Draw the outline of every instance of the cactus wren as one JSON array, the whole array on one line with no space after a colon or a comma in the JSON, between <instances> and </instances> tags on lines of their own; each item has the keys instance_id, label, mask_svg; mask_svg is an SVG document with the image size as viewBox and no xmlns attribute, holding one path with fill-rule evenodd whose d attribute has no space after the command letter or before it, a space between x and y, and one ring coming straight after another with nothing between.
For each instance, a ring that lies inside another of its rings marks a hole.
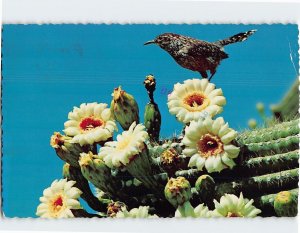
<instances>
[{"instance_id":1,"label":"cactus wren","mask_svg":"<svg viewBox=\"0 0 300 233\"><path fill-rule=\"evenodd\" d=\"M169 53L179 65L190 70L199 72L203 78L208 78L207 71L209 69L211 76L210 74L209 81L213 77L216 72L216 67L220 64L221 60L228 58L228 54L224 52L223 47L229 44L245 41L251 35L257 31L255 30L251 30L244 33L240 33L226 39L221 40L214 42L209 42L192 38L172 33L165 33L158 36L153 40L147 42L143 45L156 44Z\"/></svg>"}]
</instances>

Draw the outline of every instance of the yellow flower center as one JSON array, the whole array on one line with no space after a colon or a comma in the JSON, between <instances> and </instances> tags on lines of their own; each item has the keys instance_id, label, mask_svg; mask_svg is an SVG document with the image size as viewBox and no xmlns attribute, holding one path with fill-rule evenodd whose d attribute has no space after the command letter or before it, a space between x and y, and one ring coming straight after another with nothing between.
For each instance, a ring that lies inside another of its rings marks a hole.
<instances>
[{"instance_id":1,"label":"yellow flower center","mask_svg":"<svg viewBox=\"0 0 300 233\"><path fill-rule=\"evenodd\" d=\"M88 131L95 128L100 127L104 125L104 121L100 119L95 118L92 116L84 118L83 118L80 123L79 125L82 130L84 131Z\"/></svg>"},{"instance_id":2,"label":"yellow flower center","mask_svg":"<svg viewBox=\"0 0 300 233\"><path fill-rule=\"evenodd\" d=\"M242 217L244 216L239 213L229 212L228 212L226 217Z\"/></svg>"},{"instance_id":3,"label":"yellow flower center","mask_svg":"<svg viewBox=\"0 0 300 233\"><path fill-rule=\"evenodd\" d=\"M197 144L198 148L198 152L199 152L201 156L206 158L210 156L214 156L219 154L223 152L224 151L223 146L223 144L218 136L212 135L208 133L206 134L204 134L200 139Z\"/></svg>"},{"instance_id":4,"label":"yellow flower center","mask_svg":"<svg viewBox=\"0 0 300 233\"><path fill-rule=\"evenodd\" d=\"M130 142L130 138L128 137L127 137L122 140L118 142L117 147L118 150L123 150L127 147Z\"/></svg>"},{"instance_id":5,"label":"yellow flower center","mask_svg":"<svg viewBox=\"0 0 300 233\"><path fill-rule=\"evenodd\" d=\"M291 197L291 193L288 191L283 191L279 192L276 196L276 201L282 203L288 203L290 201Z\"/></svg>"},{"instance_id":6,"label":"yellow flower center","mask_svg":"<svg viewBox=\"0 0 300 233\"><path fill-rule=\"evenodd\" d=\"M204 110L208 105L209 105L210 101L203 93L199 93L195 92L185 97L183 101L186 107L189 111L196 112Z\"/></svg>"}]
</instances>

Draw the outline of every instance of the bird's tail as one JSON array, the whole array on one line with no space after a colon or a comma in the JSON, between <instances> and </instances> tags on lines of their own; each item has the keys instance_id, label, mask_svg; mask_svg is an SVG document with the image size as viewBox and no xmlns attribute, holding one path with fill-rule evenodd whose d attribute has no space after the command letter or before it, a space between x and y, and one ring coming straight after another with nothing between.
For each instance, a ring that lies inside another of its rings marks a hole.
<instances>
[{"instance_id":1,"label":"bird's tail","mask_svg":"<svg viewBox=\"0 0 300 233\"><path fill-rule=\"evenodd\" d=\"M230 44L238 42L241 42L247 40L247 38L256 32L258 30L252 30L242 33L240 33L225 39L214 42L216 44L220 46L224 46Z\"/></svg>"}]
</instances>

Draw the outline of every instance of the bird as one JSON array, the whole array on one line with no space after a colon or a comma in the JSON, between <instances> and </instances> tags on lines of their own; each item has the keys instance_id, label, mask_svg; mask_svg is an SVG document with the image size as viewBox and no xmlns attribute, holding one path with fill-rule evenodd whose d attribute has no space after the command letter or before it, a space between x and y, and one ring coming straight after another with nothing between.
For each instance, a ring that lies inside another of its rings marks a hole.
<instances>
[{"instance_id":1,"label":"bird","mask_svg":"<svg viewBox=\"0 0 300 233\"><path fill-rule=\"evenodd\" d=\"M226 59L230 56L224 52L224 46L238 42L242 42L248 39L248 37L255 33L258 30L254 29L249 31L237 34L225 39L213 42L209 42L173 33L166 33L159 35L153 40L148 41L143 45L155 44L157 45L170 54L177 63L181 66L185 68L190 70L199 72L202 78L208 78L207 71L210 71L210 76L208 80L210 81L215 74L216 70L220 63L224 59Z\"/></svg>"}]
</instances>

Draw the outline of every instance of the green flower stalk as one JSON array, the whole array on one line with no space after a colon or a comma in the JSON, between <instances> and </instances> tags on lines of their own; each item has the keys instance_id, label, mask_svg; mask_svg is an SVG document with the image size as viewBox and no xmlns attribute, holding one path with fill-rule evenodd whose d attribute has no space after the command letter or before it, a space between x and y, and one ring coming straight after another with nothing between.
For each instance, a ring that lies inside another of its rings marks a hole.
<instances>
[{"instance_id":1,"label":"green flower stalk","mask_svg":"<svg viewBox=\"0 0 300 233\"><path fill-rule=\"evenodd\" d=\"M298 211L297 209L298 205L298 192L285 191L281 191L276 195L274 203L274 208L277 215L281 217L294 217L297 215Z\"/></svg>"},{"instance_id":2,"label":"green flower stalk","mask_svg":"<svg viewBox=\"0 0 300 233\"><path fill-rule=\"evenodd\" d=\"M158 142L159 140L159 136L161 125L161 115L158 106L154 101L154 97L153 94L155 90L156 86L156 82L154 76L152 75L148 75L145 80L144 83L146 89L148 93L150 102L146 105L145 109L144 118L144 123L148 133L151 141L155 141Z\"/></svg>"},{"instance_id":3,"label":"green flower stalk","mask_svg":"<svg viewBox=\"0 0 300 233\"><path fill-rule=\"evenodd\" d=\"M74 167L67 163L65 163L63 167L63 177L68 179L66 180L71 181L69 180L76 181L76 182L74 186L78 188L78 189L82 191L81 198L85 200L92 209L102 212L106 210L107 204L99 201L99 199L93 195L88 182L86 178L82 175L80 168Z\"/></svg>"},{"instance_id":4,"label":"green flower stalk","mask_svg":"<svg viewBox=\"0 0 300 233\"><path fill-rule=\"evenodd\" d=\"M119 122L121 126L124 130L128 130L132 123L134 122L139 123L139 110L138 105L133 96L127 93L119 87L115 88L113 94L112 93L113 99L111 103L111 112L112 112L115 119Z\"/></svg>"},{"instance_id":5,"label":"green flower stalk","mask_svg":"<svg viewBox=\"0 0 300 233\"><path fill-rule=\"evenodd\" d=\"M57 155L64 161L75 167L79 167L79 163L78 162L80 154L81 153L85 151L86 149L90 149L93 147L91 146L85 146L85 148L76 143L71 143L72 138L67 136L62 135L58 132L54 132L54 133L51 137L50 144L55 150Z\"/></svg>"},{"instance_id":6,"label":"green flower stalk","mask_svg":"<svg viewBox=\"0 0 300 233\"><path fill-rule=\"evenodd\" d=\"M105 164L97 155L93 155L90 151L89 153L83 153L81 154L79 162L82 174L88 180L98 188L108 194L109 194L110 197L114 197L124 199L130 199L125 193L121 193L120 191L123 187L122 182L111 175L111 170Z\"/></svg>"},{"instance_id":7,"label":"green flower stalk","mask_svg":"<svg viewBox=\"0 0 300 233\"><path fill-rule=\"evenodd\" d=\"M187 180L183 177L179 177L175 178L171 178L168 182L166 186L164 191L166 199L176 208L179 206L183 205L186 202L190 200L192 196L191 187L189 181Z\"/></svg>"},{"instance_id":8,"label":"green flower stalk","mask_svg":"<svg viewBox=\"0 0 300 233\"><path fill-rule=\"evenodd\" d=\"M149 134L151 142L152 141L159 141L159 137L161 125L161 115L157 104L155 103L148 103L145 108L144 121L144 123L147 129L148 134Z\"/></svg>"}]
</instances>

